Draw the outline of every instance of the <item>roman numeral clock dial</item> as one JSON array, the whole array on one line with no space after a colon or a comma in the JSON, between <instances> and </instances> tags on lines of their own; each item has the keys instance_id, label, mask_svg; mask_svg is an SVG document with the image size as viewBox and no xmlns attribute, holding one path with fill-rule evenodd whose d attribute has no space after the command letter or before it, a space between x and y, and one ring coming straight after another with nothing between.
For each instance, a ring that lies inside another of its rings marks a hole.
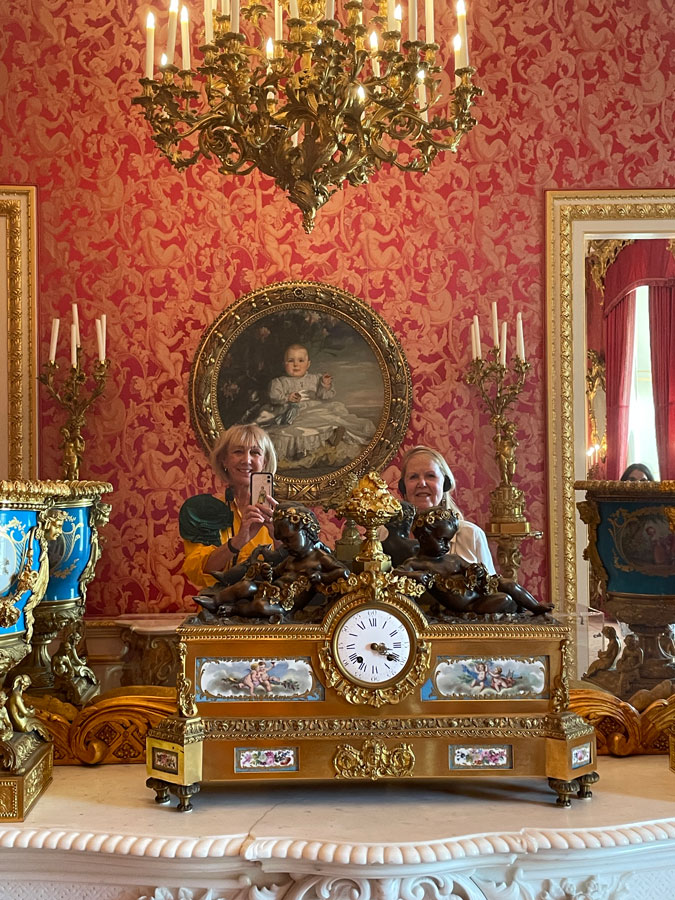
<instances>
[{"instance_id":1,"label":"roman numeral clock dial","mask_svg":"<svg viewBox=\"0 0 675 900\"><path fill-rule=\"evenodd\" d=\"M363 685L381 686L396 680L410 665L414 648L414 638L409 625L398 613L384 608L363 607L348 614L336 627L333 645L336 663L346 677L354 682Z\"/></svg>"}]
</instances>

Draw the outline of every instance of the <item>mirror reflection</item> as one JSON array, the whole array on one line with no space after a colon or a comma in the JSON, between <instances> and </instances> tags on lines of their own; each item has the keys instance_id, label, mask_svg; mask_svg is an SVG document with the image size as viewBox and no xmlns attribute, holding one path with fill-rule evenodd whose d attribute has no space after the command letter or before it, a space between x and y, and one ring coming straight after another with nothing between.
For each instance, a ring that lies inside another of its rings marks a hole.
<instances>
[{"instance_id":1,"label":"mirror reflection","mask_svg":"<svg viewBox=\"0 0 675 900\"><path fill-rule=\"evenodd\" d=\"M587 477L596 479L653 480L675 477L675 419L671 411L675 389L675 375L667 360L674 349L673 314L675 307L675 242L672 238L654 239L628 236L586 240L585 263L587 446Z\"/></svg>"},{"instance_id":2,"label":"mirror reflection","mask_svg":"<svg viewBox=\"0 0 675 900\"><path fill-rule=\"evenodd\" d=\"M609 499L592 496L603 480L620 479L631 464L641 463L655 479L673 479L675 389L668 362L675 348L673 288L675 284L675 191L548 192L547 199L549 238L548 292L549 414L549 478L551 589L576 629L576 677L591 670L614 672L605 688L631 697L632 675L617 686L621 670L631 670L630 620L619 621L609 610L597 611L599 586L589 566L590 538L600 524L580 519L576 503ZM675 499L666 496L667 481L648 480L641 483L623 482L623 495L610 501L630 512L627 502L629 492L643 492L643 506L661 506L659 525L653 535L646 531L651 522L637 518L620 530L628 560L619 558L626 577L643 577L636 570L643 564L655 567L654 558L644 561L644 553L661 554L671 533L665 509L675 506ZM670 612L667 623L651 622L658 632L647 653L659 654L653 676L658 677L670 651L670 624L675 618ZM675 601L675 590L668 577L652 572L657 598L652 606L662 608ZM625 594L640 593L640 589L612 589L611 572L603 589ZM619 649L610 634L602 629L612 627ZM645 424L650 407L653 426Z\"/></svg>"}]
</instances>

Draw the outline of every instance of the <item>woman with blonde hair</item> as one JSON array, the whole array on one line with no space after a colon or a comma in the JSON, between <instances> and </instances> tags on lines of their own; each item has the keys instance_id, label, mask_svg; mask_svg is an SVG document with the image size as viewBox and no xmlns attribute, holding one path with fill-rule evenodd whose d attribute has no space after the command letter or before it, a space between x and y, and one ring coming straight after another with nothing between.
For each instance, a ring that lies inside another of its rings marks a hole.
<instances>
[{"instance_id":1,"label":"woman with blonde hair","mask_svg":"<svg viewBox=\"0 0 675 900\"><path fill-rule=\"evenodd\" d=\"M399 491L404 499L413 504L417 510L426 509L437 506L453 510L459 518L459 527L450 547L450 552L456 554L467 563L482 563L490 573L495 573L495 568L484 531L473 523L465 520L452 495L456 485L454 476L444 457L437 451L424 445L418 445L405 452L401 462L401 475L398 485Z\"/></svg>"},{"instance_id":2,"label":"woman with blonde hair","mask_svg":"<svg viewBox=\"0 0 675 900\"><path fill-rule=\"evenodd\" d=\"M234 425L221 434L210 455L211 465L215 473L225 484L224 500L209 494L198 495L185 501L179 515L179 527L185 550L183 571L196 587L211 586L217 582L212 573L225 571L249 557L258 546L274 544L272 517L276 501L269 496L265 503L253 502L250 493L250 475L255 472L275 472L277 465L276 453L271 440L264 430L254 425Z\"/></svg>"}]
</instances>

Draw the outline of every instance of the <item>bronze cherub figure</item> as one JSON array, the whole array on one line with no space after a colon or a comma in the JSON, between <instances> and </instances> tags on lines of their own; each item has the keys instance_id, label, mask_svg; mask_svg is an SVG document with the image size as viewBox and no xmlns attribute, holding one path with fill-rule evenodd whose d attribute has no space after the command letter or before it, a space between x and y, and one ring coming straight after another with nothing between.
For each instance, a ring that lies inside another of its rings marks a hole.
<instances>
[{"instance_id":1,"label":"bronze cherub figure","mask_svg":"<svg viewBox=\"0 0 675 900\"><path fill-rule=\"evenodd\" d=\"M429 594L450 613L461 616L468 613L486 615L499 613L513 615L526 610L535 615L542 615L551 611L552 607L538 602L526 589L516 582L505 579L497 575L490 575L481 563L468 564L457 555L449 552L450 545L459 525L459 519L454 511L439 506L419 511L413 522L412 533L419 542L419 550L415 555L406 560L396 569L396 573L416 578L427 587Z\"/></svg>"}]
</instances>

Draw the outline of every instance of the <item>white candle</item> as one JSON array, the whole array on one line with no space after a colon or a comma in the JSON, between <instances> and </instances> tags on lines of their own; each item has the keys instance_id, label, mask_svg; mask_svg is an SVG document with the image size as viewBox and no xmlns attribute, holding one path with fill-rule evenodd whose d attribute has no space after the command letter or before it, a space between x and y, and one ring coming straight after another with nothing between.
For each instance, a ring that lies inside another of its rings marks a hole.
<instances>
[{"instance_id":1,"label":"white candle","mask_svg":"<svg viewBox=\"0 0 675 900\"><path fill-rule=\"evenodd\" d=\"M493 341L493 345L495 348L499 348L499 330L498 326L497 303L493 301L491 311L492 321Z\"/></svg>"},{"instance_id":2,"label":"white candle","mask_svg":"<svg viewBox=\"0 0 675 900\"><path fill-rule=\"evenodd\" d=\"M178 0L171 0L169 10L169 16L168 35L166 53L167 62L172 65L174 63L176 36L178 12Z\"/></svg>"},{"instance_id":3,"label":"white candle","mask_svg":"<svg viewBox=\"0 0 675 900\"><path fill-rule=\"evenodd\" d=\"M76 327L73 322L71 325L71 366L75 369L77 366L77 342Z\"/></svg>"},{"instance_id":4,"label":"white candle","mask_svg":"<svg viewBox=\"0 0 675 900\"><path fill-rule=\"evenodd\" d=\"M380 78L380 63L379 59L376 55L378 52L378 37L377 32L373 31L369 36L372 58L372 65L373 73L376 78Z\"/></svg>"},{"instance_id":5,"label":"white candle","mask_svg":"<svg viewBox=\"0 0 675 900\"><path fill-rule=\"evenodd\" d=\"M204 26L205 44L213 44L213 23L212 0L204 0Z\"/></svg>"},{"instance_id":6,"label":"white candle","mask_svg":"<svg viewBox=\"0 0 675 900\"><path fill-rule=\"evenodd\" d=\"M81 346L80 336L79 319L79 311L76 303L72 303L72 310L73 324L75 331L76 340L76 344L78 347Z\"/></svg>"},{"instance_id":7,"label":"white candle","mask_svg":"<svg viewBox=\"0 0 675 900\"><path fill-rule=\"evenodd\" d=\"M275 20L275 28L274 37L275 41L282 41L282 16L283 12L280 0L275 0L274 4Z\"/></svg>"},{"instance_id":8,"label":"white candle","mask_svg":"<svg viewBox=\"0 0 675 900\"><path fill-rule=\"evenodd\" d=\"M105 358L105 355L103 343L103 337L101 321L97 318L95 321L97 344L98 350L98 354L99 362L104 362Z\"/></svg>"},{"instance_id":9,"label":"white candle","mask_svg":"<svg viewBox=\"0 0 675 900\"><path fill-rule=\"evenodd\" d=\"M465 0L458 0L456 8L457 13L458 31L462 45L462 63L464 68L469 65L468 40L466 12Z\"/></svg>"},{"instance_id":10,"label":"white candle","mask_svg":"<svg viewBox=\"0 0 675 900\"><path fill-rule=\"evenodd\" d=\"M425 15L426 43L430 44L434 43L434 5L433 0L425 0Z\"/></svg>"},{"instance_id":11,"label":"white candle","mask_svg":"<svg viewBox=\"0 0 675 900\"><path fill-rule=\"evenodd\" d=\"M182 61L182 66L183 70L190 70L191 66L189 34L189 21L188 10L186 6L181 7L181 39Z\"/></svg>"},{"instance_id":12,"label":"white candle","mask_svg":"<svg viewBox=\"0 0 675 900\"><path fill-rule=\"evenodd\" d=\"M387 0L387 31L392 32L396 30L396 23L394 14L395 10L394 0Z\"/></svg>"},{"instance_id":13,"label":"white candle","mask_svg":"<svg viewBox=\"0 0 675 900\"><path fill-rule=\"evenodd\" d=\"M480 334L480 330L478 316L474 314L473 319L473 324L475 332L476 344L476 354L479 359L482 359L481 343Z\"/></svg>"},{"instance_id":14,"label":"white candle","mask_svg":"<svg viewBox=\"0 0 675 900\"><path fill-rule=\"evenodd\" d=\"M335 0L326 0L326 7L325 18L328 20L335 20Z\"/></svg>"},{"instance_id":15,"label":"white candle","mask_svg":"<svg viewBox=\"0 0 675 900\"><path fill-rule=\"evenodd\" d=\"M525 354L524 337L522 319L522 313L518 312L516 319L516 355L523 361L525 361Z\"/></svg>"},{"instance_id":16,"label":"white candle","mask_svg":"<svg viewBox=\"0 0 675 900\"><path fill-rule=\"evenodd\" d=\"M106 314L101 314L101 320L102 330L103 342L104 356L106 351L107 343L107 318Z\"/></svg>"},{"instance_id":17,"label":"white candle","mask_svg":"<svg viewBox=\"0 0 675 900\"><path fill-rule=\"evenodd\" d=\"M501 332L500 355L500 364L502 367L506 367L506 359L507 337L507 325L506 321L501 323Z\"/></svg>"},{"instance_id":18,"label":"white candle","mask_svg":"<svg viewBox=\"0 0 675 900\"><path fill-rule=\"evenodd\" d=\"M419 70L417 74L418 81L417 94L418 104L420 108L420 116L426 123L428 120L427 110L425 108L427 104L427 95L425 81L424 83L425 74L424 70Z\"/></svg>"},{"instance_id":19,"label":"white candle","mask_svg":"<svg viewBox=\"0 0 675 900\"><path fill-rule=\"evenodd\" d=\"M239 33L240 7L239 0L232 0L231 5L231 31L235 33Z\"/></svg>"},{"instance_id":20,"label":"white candle","mask_svg":"<svg viewBox=\"0 0 675 900\"><path fill-rule=\"evenodd\" d=\"M299 18L298 4L298 0L290 0L290 18L298 20Z\"/></svg>"},{"instance_id":21,"label":"white candle","mask_svg":"<svg viewBox=\"0 0 675 900\"><path fill-rule=\"evenodd\" d=\"M146 25L146 47L145 70L145 77L152 80L154 73L154 49L155 27L155 20L153 12L149 12L147 16Z\"/></svg>"},{"instance_id":22,"label":"white candle","mask_svg":"<svg viewBox=\"0 0 675 900\"><path fill-rule=\"evenodd\" d=\"M51 335L49 355L49 362L54 364L55 360L57 342L59 330L60 322L59 318L54 318L52 321Z\"/></svg>"},{"instance_id":23,"label":"white candle","mask_svg":"<svg viewBox=\"0 0 675 900\"><path fill-rule=\"evenodd\" d=\"M222 11L223 15L227 16L231 16L231 5L230 0L222 0Z\"/></svg>"},{"instance_id":24,"label":"white candle","mask_svg":"<svg viewBox=\"0 0 675 900\"><path fill-rule=\"evenodd\" d=\"M455 70L460 69L461 53L461 37L457 34L453 37L454 61ZM461 80L460 76L456 74L455 77L455 83L456 85L460 84Z\"/></svg>"},{"instance_id":25,"label":"white candle","mask_svg":"<svg viewBox=\"0 0 675 900\"><path fill-rule=\"evenodd\" d=\"M418 28L417 9L417 0L409 0L408 9L408 40L411 42L417 41Z\"/></svg>"},{"instance_id":26,"label":"white candle","mask_svg":"<svg viewBox=\"0 0 675 900\"><path fill-rule=\"evenodd\" d=\"M470 330L471 339L472 355L472 360L475 360L477 358L476 339L474 324L472 320Z\"/></svg>"}]
</instances>

